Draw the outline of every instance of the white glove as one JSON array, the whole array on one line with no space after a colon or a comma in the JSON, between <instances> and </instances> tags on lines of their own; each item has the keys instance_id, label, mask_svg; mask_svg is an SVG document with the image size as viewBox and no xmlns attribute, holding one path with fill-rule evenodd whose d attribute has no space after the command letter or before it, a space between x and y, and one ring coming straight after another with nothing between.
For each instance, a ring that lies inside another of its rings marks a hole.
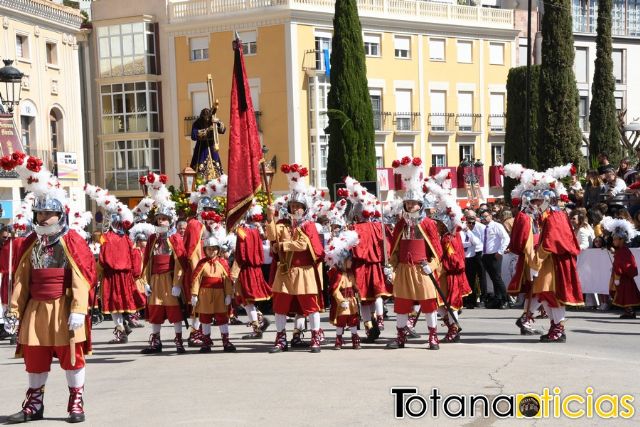
<instances>
[{"instance_id":1,"label":"white glove","mask_svg":"<svg viewBox=\"0 0 640 427\"><path fill-rule=\"evenodd\" d=\"M181 288L178 286L173 286L171 290L171 292L172 296L177 297L179 297L181 293Z\"/></svg>"},{"instance_id":2,"label":"white glove","mask_svg":"<svg viewBox=\"0 0 640 427\"><path fill-rule=\"evenodd\" d=\"M79 329L80 328L84 326L85 320L85 315L80 313L74 313L72 312L69 317L68 321L69 329L70 331Z\"/></svg>"},{"instance_id":3,"label":"white glove","mask_svg":"<svg viewBox=\"0 0 640 427\"><path fill-rule=\"evenodd\" d=\"M192 295L191 299L191 303L192 307L196 307L198 302L198 296L196 295Z\"/></svg>"},{"instance_id":4,"label":"white glove","mask_svg":"<svg viewBox=\"0 0 640 427\"><path fill-rule=\"evenodd\" d=\"M232 301L231 295L226 295L225 298L224 302L227 306L231 304L231 299Z\"/></svg>"},{"instance_id":5,"label":"white glove","mask_svg":"<svg viewBox=\"0 0 640 427\"><path fill-rule=\"evenodd\" d=\"M151 288L149 284L145 284L144 286L146 297L150 296L152 292Z\"/></svg>"},{"instance_id":6,"label":"white glove","mask_svg":"<svg viewBox=\"0 0 640 427\"><path fill-rule=\"evenodd\" d=\"M428 263L424 262L421 266L423 271L426 275L429 275L433 273L432 269L431 268Z\"/></svg>"},{"instance_id":7,"label":"white glove","mask_svg":"<svg viewBox=\"0 0 640 427\"><path fill-rule=\"evenodd\" d=\"M532 280L537 277L538 277L539 272L538 270L530 269L530 273L531 277Z\"/></svg>"},{"instance_id":8,"label":"white glove","mask_svg":"<svg viewBox=\"0 0 640 427\"><path fill-rule=\"evenodd\" d=\"M345 299L346 300L341 301L340 305L342 309L347 309L351 306L350 305L349 301Z\"/></svg>"},{"instance_id":9,"label":"white glove","mask_svg":"<svg viewBox=\"0 0 640 427\"><path fill-rule=\"evenodd\" d=\"M614 281L614 285L617 286L619 286L620 282L620 281L619 279L615 279Z\"/></svg>"},{"instance_id":10,"label":"white glove","mask_svg":"<svg viewBox=\"0 0 640 427\"><path fill-rule=\"evenodd\" d=\"M386 277L391 277L393 270L390 266L387 266L383 268L383 272Z\"/></svg>"}]
</instances>

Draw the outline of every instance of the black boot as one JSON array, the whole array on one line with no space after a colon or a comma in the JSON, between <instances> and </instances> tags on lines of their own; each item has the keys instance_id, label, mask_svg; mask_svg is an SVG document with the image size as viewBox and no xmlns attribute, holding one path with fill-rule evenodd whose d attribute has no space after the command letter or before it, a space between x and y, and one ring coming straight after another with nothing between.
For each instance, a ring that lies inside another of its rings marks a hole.
<instances>
[{"instance_id":1,"label":"black boot","mask_svg":"<svg viewBox=\"0 0 640 427\"><path fill-rule=\"evenodd\" d=\"M44 407L43 403L44 391L44 386L37 388L30 388L27 390L25 399L22 405L22 410L7 417L6 421L9 424L21 423L43 419L43 415Z\"/></svg>"},{"instance_id":2,"label":"black boot","mask_svg":"<svg viewBox=\"0 0 640 427\"><path fill-rule=\"evenodd\" d=\"M162 352L162 343L160 339L160 334L158 333L153 333L150 335L149 342L149 346L141 351L142 354L153 354Z\"/></svg>"},{"instance_id":3,"label":"black boot","mask_svg":"<svg viewBox=\"0 0 640 427\"><path fill-rule=\"evenodd\" d=\"M69 399L67 411L68 411L69 415L66 422L73 423L85 422L85 415L83 407L83 394L84 386L79 387L69 387L70 394Z\"/></svg>"}]
</instances>

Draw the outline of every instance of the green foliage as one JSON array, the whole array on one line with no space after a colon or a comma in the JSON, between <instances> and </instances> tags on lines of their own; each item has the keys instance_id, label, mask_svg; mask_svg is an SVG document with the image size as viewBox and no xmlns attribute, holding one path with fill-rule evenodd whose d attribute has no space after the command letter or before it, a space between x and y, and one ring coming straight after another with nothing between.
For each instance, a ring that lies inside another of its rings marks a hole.
<instances>
[{"instance_id":1,"label":"green foliage","mask_svg":"<svg viewBox=\"0 0 640 427\"><path fill-rule=\"evenodd\" d=\"M343 177L348 174L361 181L376 180L374 131L373 124L373 114L368 87L362 30L355 0L335 1L334 32L332 43L330 82L331 86L328 96L329 142L327 184L330 190L335 182L341 182Z\"/></svg>"},{"instance_id":2,"label":"green foliage","mask_svg":"<svg viewBox=\"0 0 640 427\"><path fill-rule=\"evenodd\" d=\"M590 128L589 142L590 154L594 156L601 152L608 152L612 164L617 164L622 154L619 131L617 122L614 93L615 89L615 79L613 73L612 48L612 40L611 33L612 23L611 18L612 0L599 0L598 5L597 31L596 42L596 56L594 74L592 85L592 97L589 116Z\"/></svg>"},{"instance_id":3,"label":"green foliage","mask_svg":"<svg viewBox=\"0 0 640 427\"><path fill-rule=\"evenodd\" d=\"M519 163L529 168L538 169L537 149L538 127L538 86L540 71L540 65L531 65L531 90L529 140L529 144L527 148L526 127L526 66L512 68L509 72L507 83L507 113L505 139L505 156L504 163ZM505 196L509 201L511 191L517 183L513 179L505 178L504 189Z\"/></svg>"},{"instance_id":4,"label":"green foliage","mask_svg":"<svg viewBox=\"0 0 640 427\"><path fill-rule=\"evenodd\" d=\"M539 94L539 135L537 151L538 167L543 170L547 168L571 162L577 165L582 162L580 150L582 137L578 122L578 93L573 69L574 57L574 44L572 28L571 5L570 0L548 0L545 4L545 11L542 22L542 31L544 35L542 43L542 63L540 71Z\"/></svg>"}]
</instances>

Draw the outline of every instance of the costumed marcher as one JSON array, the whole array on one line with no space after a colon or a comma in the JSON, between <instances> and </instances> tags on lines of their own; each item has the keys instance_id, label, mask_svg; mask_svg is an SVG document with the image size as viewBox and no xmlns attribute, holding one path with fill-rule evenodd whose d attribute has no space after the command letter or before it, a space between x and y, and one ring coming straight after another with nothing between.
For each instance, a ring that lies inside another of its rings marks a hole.
<instances>
[{"instance_id":1,"label":"costumed marcher","mask_svg":"<svg viewBox=\"0 0 640 427\"><path fill-rule=\"evenodd\" d=\"M513 179L517 179L521 182L511 191L512 204L520 209L514 220L508 250L518 256L515 272L507 288L507 292L512 295L524 294L524 309L522 315L516 320L516 324L520 329L520 335L528 335L541 334L533 325L535 321L533 315L543 304L536 298L532 297L532 284L531 267L534 261L535 251L539 241L542 218L540 208L542 201L542 192L537 183L543 183L542 174L533 170L526 169L519 164L507 164L504 168L505 176Z\"/></svg>"},{"instance_id":2,"label":"costumed marcher","mask_svg":"<svg viewBox=\"0 0 640 427\"><path fill-rule=\"evenodd\" d=\"M212 110L208 108L201 110L200 116L192 125L191 139L196 142L194 149L190 166L192 169L206 177L218 177L223 174L223 170L219 153L219 147L217 143L218 138L217 134L224 134L226 130L224 123L216 117L217 105Z\"/></svg>"},{"instance_id":3,"label":"costumed marcher","mask_svg":"<svg viewBox=\"0 0 640 427\"><path fill-rule=\"evenodd\" d=\"M129 237L133 243L133 268L132 272L136 287L141 294L145 296L145 309L146 307L146 290L145 285L147 284L143 276L143 261L144 255L148 241L151 235L155 233L155 228L152 224L141 222L134 225L129 231ZM145 326L141 321L143 310L141 310L128 316L127 322L131 328L141 328Z\"/></svg>"},{"instance_id":4,"label":"costumed marcher","mask_svg":"<svg viewBox=\"0 0 640 427\"><path fill-rule=\"evenodd\" d=\"M439 278L439 285L446 299L446 304L452 310L448 310L445 306L438 307L438 312L448 330L442 342L447 343L460 342L460 329L458 325L458 313L463 305L463 298L472 293L465 272L465 255L460 232L464 226L462 211L454 196L452 196L437 183L436 179L428 179L425 183L427 190L437 198L435 215L442 229L441 235L442 259L442 273Z\"/></svg>"},{"instance_id":5,"label":"costumed marcher","mask_svg":"<svg viewBox=\"0 0 640 427\"><path fill-rule=\"evenodd\" d=\"M380 336L380 331L384 330L384 303L383 299L392 296L392 285L385 275L384 269L388 267L388 258L390 243L386 227L382 219L382 211L380 202L357 181L350 177L346 177L345 182L351 204L350 216L353 222L352 228L356 231L359 237L359 243L352 251L352 257L353 270L361 299L361 308L368 342L373 342Z\"/></svg>"},{"instance_id":6,"label":"costumed marcher","mask_svg":"<svg viewBox=\"0 0 640 427\"><path fill-rule=\"evenodd\" d=\"M565 305L580 306L584 305L582 291L576 263L580 248L566 213L558 205L559 200L565 203L569 200L566 190L559 180L568 175L570 171L563 166L545 171L539 185L543 185L541 209L543 220L541 233L534 260L530 268L533 279L533 296L541 301L550 318L550 330L539 338L541 342L566 342L565 323Z\"/></svg>"},{"instance_id":7,"label":"costumed marcher","mask_svg":"<svg viewBox=\"0 0 640 427\"><path fill-rule=\"evenodd\" d=\"M624 313L619 317L622 319L635 319L636 316L634 307L640 306L640 290L635 282L635 278L638 274L638 269L634 256L626 245L631 240L635 237L638 233L633 224L627 220L621 219L616 219L605 216L601 222L604 229L611 233L613 246L615 250L612 266L612 272L610 282L610 292L613 298L612 304L624 309Z\"/></svg>"},{"instance_id":8,"label":"costumed marcher","mask_svg":"<svg viewBox=\"0 0 640 427\"><path fill-rule=\"evenodd\" d=\"M290 191L287 197L287 206L291 221L291 228L277 226L274 220L275 207L271 206L267 212L266 234L277 254L277 269L273 280L272 297L277 331L274 347L269 351L273 353L285 351L289 348L286 337L286 317L290 312L309 317L312 335L311 344L311 352L315 353L320 352L320 312L323 308L322 293L322 261L324 250L314 223L309 217L310 204L304 179L308 174L308 170L296 164L288 165L281 165L281 171L287 175Z\"/></svg>"},{"instance_id":9,"label":"costumed marcher","mask_svg":"<svg viewBox=\"0 0 640 427\"><path fill-rule=\"evenodd\" d=\"M144 355L162 352L162 343L160 337L161 325L167 320L174 325L175 336L174 341L177 353L181 354L185 353L182 335L182 322L187 316L186 305L182 299L183 293L183 273L186 262L183 241L175 228L177 217L175 210L175 202L170 200L170 194L165 185L167 181L167 176L148 173L145 183L156 207L155 216L156 233L150 236L144 255L142 275L147 284L145 289L147 296L147 319L151 326L152 331L149 341L149 346L141 351Z\"/></svg>"},{"instance_id":10,"label":"costumed marcher","mask_svg":"<svg viewBox=\"0 0 640 427\"><path fill-rule=\"evenodd\" d=\"M205 256L196 266L192 274L191 295L191 303L201 322L203 334L200 353L209 353L213 344L211 337L211 327L215 318L215 324L219 326L224 352L235 352L236 348L229 340L229 313L228 308L231 304L233 293L233 287L227 260L220 254L226 238L222 217L218 218L217 224L213 226L211 232L207 232L203 243Z\"/></svg>"},{"instance_id":11,"label":"costumed marcher","mask_svg":"<svg viewBox=\"0 0 640 427\"><path fill-rule=\"evenodd\" d=\"M83 395L85 379L85 355L90 352L90 323L87 319L91 289L96 281L96 267L94 258L84 238L74 229L70 229L70 222L85 225L90 215L78 212L70 216L70 202L58 179L45 168L41 159L20 152L0 159L0 165L6 170L16 170L23 182L24 189L35 195L33 224L34 230L23 243L15 276L14 288L8 314L9 319L19 319L20 323L16 356L23 355L29 380L29 386L21 411L8 417L7 422L16 423L42 419L44 410L44 389L53 357L57 357L62 368L65 372L69 391L67 410L69 414L67 422L81 422L85 420Z\"/></svg>"},{"instance_id":12,"label":"costumed marcher","mask_svg":"<svg viewBox=\"0 0 640 427\"><path fill-rule=\"evenodd\" d=\"M102 236L99 259L99 277L101 276L102 313L110 314L115 325L113 333L115 337L107 343L112 344L122 344L128 342L128 336L131 332L129 325L125 321L125 315L131 315L144 308L146 301L144 294L140 292L136 286L134 276L135 260L135 254L132 242L127 235L127 230L133 226L134 217L130 209L107 191L99 187L88 184L85 187L85 193L105 212L107 231Z\"/></svg>"},{"instance_id":13,"label":"costumed marcher","mask_svg":"<svg viewBox=\"0 0 640 427\"><path fill-rule=\"evenodd\" d=\"M403 196L403 217L399 220L394 229L392 241L391 263L394 269L393 281L394 310L397 315L397 338L391 343L387 344L387 348L392 349L404 348L406 341L406 328L409 314L414 310L414 304L420 304L420 310L424 313L429 333L428 346L429 350L439 350L439 343L437 332L437 311L442 302L439 298L436 288L441 268L442 251L440 239L435 221L424 215L422 209L424 200L423 187L421 176L422 162L420 158L403 157L400 161L396 160L392 164L395 173L400 174L406 189Z\"/></svg>"},{"instance_id":14,"label":"costumed marcher","mask_svg":"<svg viewBox=\"0 0 640 427\"><path fill-rule=\"evenodd\" d=\"M349 328L351 333L352 349L361 349L361 342L358 332L359 316L358 309L359 305L358 296L358 290L352 268L351 251L358 243L358 235L356 231L345 230L332 238L325 253L325 262L329 267L328 274L331 299L330 321L336 328L336 337L334 348L339 351L344 346L343 334L345 328Z\"/></svg>"},{"instance_id":15,"label":"costumed marcher","mask_svg":"<svg viewBox=\"0 0 640 427\"><path fill-rule=\"evenodd\" d=\"M241 338L245 339L262 338L263 333L269 325L269 321L256 309L255 302L260 301L268 301L271 297L271 289L266 281L262 272L262 265L264 261L264 254L262 244L262 240L264 233L261 223L264 218L261 206L254 202L253 206L249 209L245 216L245 220L236 228L235 232L237 239L233 266L231 274L236 284L236 290L238 303L243 306L249 318L249 324L253 331Z\"/></svg>"}]
</instances>

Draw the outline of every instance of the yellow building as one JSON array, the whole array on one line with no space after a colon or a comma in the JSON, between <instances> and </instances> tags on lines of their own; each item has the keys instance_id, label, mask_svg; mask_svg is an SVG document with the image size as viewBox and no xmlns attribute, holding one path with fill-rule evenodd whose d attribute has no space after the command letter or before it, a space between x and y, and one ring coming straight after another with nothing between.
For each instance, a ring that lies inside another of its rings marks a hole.
<instances>
[{"instance_id":1,"label":"yellow building","mask_svg":"<svg viewBox=\"0 0 640 427\"><path fill-rule=\"evenodd\" d=\"M375 118L377 167L390 167L392 160L406 155L423 157L427 173L431 165L457 167L463 159L484 161L484 183L488 182L488 166L502 160L505 121L506 81L509 68L515 66L519 32L514 29L514 10L410 0L358 0L367 64L367 73ZM217 97L220 101L219 117L224 120L229 118L229 99L233 58L231 44L234 31L238 31L244 44L247 73L264 143L280 163L298 162L309 166L312 184L324 188L327 165L326 111L329 82L325 68L324 51L331 49L334 0L219 1L188 1L169 2L167 33L175 55L175 77L173 116L184 120L184 129L173 137L179 144L180 165L188 164L191 154L190 130L192 119L207 103L206 74L212 74ZM274 182L274 191L286 190L286 179L278 173ZM227 135L222 138L221 156L225 164ZM485 185L484 196L500 192ZM462 189L457 195L467 197Z\"/></svg>"}]
</instances>

